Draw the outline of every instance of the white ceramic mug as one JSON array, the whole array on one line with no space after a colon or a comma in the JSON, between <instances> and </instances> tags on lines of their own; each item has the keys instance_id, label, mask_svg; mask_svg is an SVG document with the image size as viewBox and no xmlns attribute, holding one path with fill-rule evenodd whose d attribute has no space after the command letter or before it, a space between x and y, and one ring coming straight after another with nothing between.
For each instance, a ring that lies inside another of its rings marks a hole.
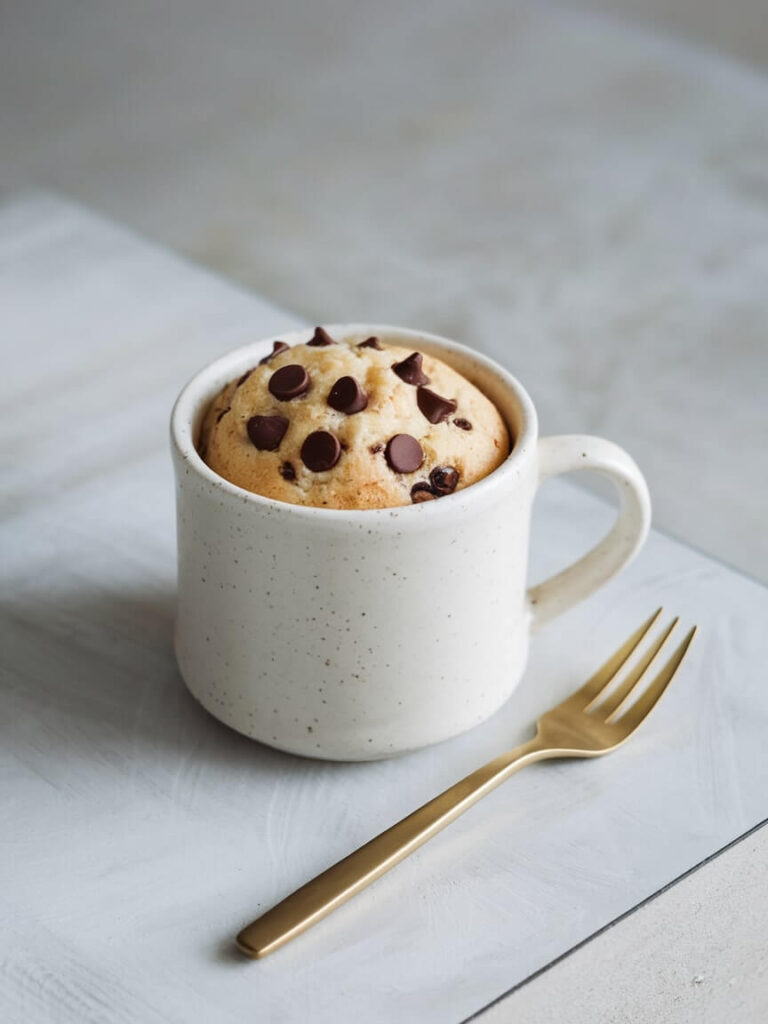
<instances>
[{"instance_id":1,"label":"white ceramic mug","mask_svg":"<svg viewBox=\"0 0 768 1024\"><path fill-rule=\"evenodd\" d=\"M236 730L272 746L302 755L341 760L374 759L422 747L462 732L492 715L511 695L524 670L530 631L594 592L629 562L647 536L651 506L645 481L631 457L609 441L579 435L538 438L535 406L516 379L489 359L454 342L412 330L357 324L327 327L336 338L377 336L384 342L432 353L469 378L495 403L507 422L515 444L507 460L487 478L440 500L394 508L352 511L294 506L247 492L216 475L199 457L194 444L206 405L224 384L250 368L271 349L272 337L232 352L202 370L184 388L173 409L171 431L177 486L179 576L175 645L179 668L189 689L209 712ZM540 481L555 474L582 469L596 470L612 480L621 496L618 517L612 530L595 548L560 574L525 591L531 509ZM306 343L313 331L303 330L278 336L289 344Z\"/></svg>"}]
</instances>

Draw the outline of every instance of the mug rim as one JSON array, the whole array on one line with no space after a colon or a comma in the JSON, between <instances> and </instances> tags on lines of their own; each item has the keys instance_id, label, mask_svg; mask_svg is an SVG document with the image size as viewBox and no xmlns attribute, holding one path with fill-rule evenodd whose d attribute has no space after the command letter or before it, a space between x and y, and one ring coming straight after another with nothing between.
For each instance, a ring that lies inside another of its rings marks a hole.
<instances>
[{"instance_id":1,"label":"mug rim","mask_svg":"<svg viewBox=\"0 0 768 1024\"><path fill-rule=\"evenodd\" d=\"M406 514L432 517L449 514L459 500L469 501L489 498L503 487L536 442L538 435L537 414L532 400L518 379L493 359L468 346L433 333L391 325L362 323L322 325L331 336L349 334L386 335L407 342L426 342L428 346L455 352L489 371L512 393L522 414L523 429L516 433L511 451L502 464L480 480L438 501L367 509L342 509L300 505L282 501L249 491L227 480L209 467L198 453L193 436L193 427L203 400L211 401L210 381L214 378L227 382L242 373L246 363L264 356L274 340L282 340L291 345L305 343L314 334L314 327L305 327L276 333L232 350L201 367L183 386L174 403L170 419L171 444L175 456L208 485L248 504L295 517L334 522L363 520L369 525Z\"/></svg>"}]
</instances>

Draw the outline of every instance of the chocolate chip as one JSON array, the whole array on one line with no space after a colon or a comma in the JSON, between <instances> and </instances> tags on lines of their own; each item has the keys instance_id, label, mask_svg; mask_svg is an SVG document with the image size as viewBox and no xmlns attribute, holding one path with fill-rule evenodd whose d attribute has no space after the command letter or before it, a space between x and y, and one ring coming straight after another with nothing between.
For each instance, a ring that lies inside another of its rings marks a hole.
<instances>
[{"instance_id":1,"label":"chocolate chip","mask_svg":"<svg viewBox=\"0 0 768 1024\"><path fill-rule=\"evenodd\" d=\"M420 443L409 434L397 434L391 438L387 444L385 453L388 464L393 471L400 473L409 473L414 472L423 464L424 456Z\"/></svg>"},{"instance_id":2,"label":"chocolate chip","mask_svg":"<svg viewBox=\"0 0 768 1024\"><path fill-rule=\"evenodd\" d=\"M318 326L315 330L313 337L307 344L310 346L319 347L323 347L335 344L334 340L322 327Z\"/></svg>"},{"instance_id":3,"label":"chocolate chip","mask_svg":"<svg viewBox=\"0 0 768 1024\"><path fill-rule=\"evenodd\" d=\"M416 386L428 384L431 380L422 372L422 364L423 358L421 353L414 352L404 360L392 366L393 371L406 383Z\"/></svg>"},{"instance_id":4,"label":"chocolate chip","mask_svg":"<svg viewBox=\"0 0 768 1024\"><path fill-rule=\"evenodd\" d=\"M384 447L384 445L380 443L376 443L370 446L369 450L372 454L376 454L382 451Z\"/></svg>"},{"instance_id":5,"label":"chocolate chip","mask_svg":"<svg viewBox=\"0 0 768 1024\"><path fill-rule=\"evenodd\" d=\"M453 420L454 425L463 430L468 431L472 430L472 424L467 419L463 418L457 418Z\"/></svg>"},{"instance_id":6,"label":"chocolate chip","mask_svg":"<svg viewBox=\"0 0 768 1024\"><path fill-rule=\"evenodd\" d=\"M224 415L229 412L231 407L227 407L221 411L217 414L216 421L216 425L220 422Z\"/></svg>"},{"instance_id":7,"label":"chocolate chip","mask_svg":"<svg viewBox=\"0 0 768 1024\"><path fill-rule=\"evenodd\" d=\"M276 398L282 401L287 401L302 395L309 389L310 383L309 377L305 368L298 364L290 364L279 369L271 376L268 386L270 393Z\"/></svg>"},{"instance_id":8,"label":"chocolate chip","mask_svg":"<svg viewBox=\"0 0 768 1024\"><path fill-rule=\"evenodd\" d=\"M430 474L430 481L432 488L436 494L441 496L450 494L455 490L460 478L460 474L455 468L438 466L433 469Z\"/></svg>"},{"instance_id":9,"label":"chocolate chip","mask_svg":"<svg viewBox=\"0 0 768 1024\"><path fill-rule=\"evenodd\" d=\"M259 361L259 365L263 365L271 361L274 357L283 352L288 350L290 346L286 343L282 341L273 341L273 351Z\"/></svg>"},{"instance_id":10,"label":"chocolate chip","mask_svg":"<svg viewBox=\"0 0 768 1024\"><path fill-rule=\"evenodd\" d=\"M256 414L247 421L247 433L253 445L260 450L273 451L278 448L289 426L289 421L286 417L279 415L261 416Z\"/></svg>"},{"instance_id":11,"label":"chocolate chip","mask_svg":"<svg viewBox=\"0 0 768 1024\"><path fill-rule=\"evenodd\" d=\"M436 424L448 418L457 408L457 401L444 398L428 388L422 386L417 389L417 403L420 410L430 423Z\"/></svg>"},{"instance_id":12,"label":"chocolate chip","mask_svg":"<svg viewBox=\"0 0 768 1024\"><path fill-rule=\"evenodd\" d=\"M356 347L366 348L370 348L375 349L381 351L382 347L377 337L371 337L360 343Z\"/></svg>"},{"instance_id":13,"label":"chocolate chip","mask_svg":"<svg viewBox=\"0 0 768 1024\"><path fill-rule=\"evenodd\" d=\"M313 472L322 472L330 469L338 462L341 452L341 446L338 439L330 431L318 430L308 435L301 448L301 458L305 465Z\"/></svg>"},{"instance_id":14,"label":"chocolate chip","mask_svg":"<svg viewBox=\"0 0 768 1024\"><path fill-rule=\"evenodd\" d=\"M431 489L430 484L425 481L421 481L413 485L410 492L412 503L421 503L427 501L435 500L436 496Z\"/></svg>"},{"instance_id":15,"label":"chocolate chip","mask_svg":"<svg viewBox=\"0 0 768 1024\"><path fill-rule=\"evenodd\" d=\"M345 376L338 379L333 386L327 398L328 404L337 411L350 415L364 410L368 403L368 396L356 379L351 376Z\"/></svg>"},{"instance_id":16,"label":"chocolate chip","mask_svg":"<svg viewBox=\"0 0 768 1024\"><path fill-rule=\"evenodd\" d=\"M244 373L238 380L236 384L236 389L240 387L248 378L252 373L254 369L250 369Z\"/></svg>"},{"instance_id":17,"label":"chocolate chip","mask_svg":"<svg viewBox=\"0 0 768 1024\"><path fill-rule=\"evenodd\" d=\"M286 461L282 463L280 470L280 475L287 481L296 481L296 472L292 462Z\"/></svg>"}]
</instances>

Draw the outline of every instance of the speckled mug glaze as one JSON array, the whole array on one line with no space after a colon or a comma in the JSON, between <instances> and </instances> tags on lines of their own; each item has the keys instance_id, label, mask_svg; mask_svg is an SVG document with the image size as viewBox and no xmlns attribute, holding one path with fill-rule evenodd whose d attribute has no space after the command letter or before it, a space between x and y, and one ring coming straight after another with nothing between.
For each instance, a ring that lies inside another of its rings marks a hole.
<instances>
[{"instance_id":1,"label":"speckled mug glaze","mask_svg":"<svg viewBox=\"0 0 768 1024\"><path fill-rule=\"evenodd\" d=\"M211 714L238 731L267 744L302 755L341 760L365 760L389 756L444 740L488 718L508 699L524 671L530 630L586 597L626 565L644 541L650 523L650 503L644 479L630 456L607 440L575 435L538 439L536 410L522 386L498 364L459 344L421 332L385 326L351 324L326 327L333 337L377 335L384 341L435 354L470 379L494 401L509 425L515 444L506 462L484 480L440 500L390 509L352 511L294 506L247 492L216 475L198 456L194 443L204 410L217 391L268 353L277 337L292 345L306 342L313 332L307 329L271 337L234 351L200 371L183 389L172 412L171 433L177 492L179 577L175 646L179 668L190 691ZM551 475L578 469L597 470L612 479L622 499L614 528L591 552L560 574L526 592L526 573L532 505L539 482Z\"/></svg>"}]
</instances>

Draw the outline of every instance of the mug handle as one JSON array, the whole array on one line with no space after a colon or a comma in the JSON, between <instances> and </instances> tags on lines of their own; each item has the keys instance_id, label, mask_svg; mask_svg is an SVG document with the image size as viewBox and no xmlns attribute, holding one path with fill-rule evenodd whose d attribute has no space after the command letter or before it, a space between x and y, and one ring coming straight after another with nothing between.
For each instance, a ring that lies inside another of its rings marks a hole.
<instances>
[{"instance_id":1,"label":"mug handle","mask_svg":"<svg viewBox=\"0 0 768 1024\"><path fill-rule=\"evenodd\" d=\"M609 533L593 548L569 567L527 590L532 616L532 628L536 629L596 591L629 563L642 545L649 531L651 516L651 502L646 482L635 462L624 450L612 442L590 435L562 435L541 438L538 445L539 469L538 484L555 475L580 470L596 471L612 481L619 495L620 504L616 521Z\"/></svg>"}]
</instances>

